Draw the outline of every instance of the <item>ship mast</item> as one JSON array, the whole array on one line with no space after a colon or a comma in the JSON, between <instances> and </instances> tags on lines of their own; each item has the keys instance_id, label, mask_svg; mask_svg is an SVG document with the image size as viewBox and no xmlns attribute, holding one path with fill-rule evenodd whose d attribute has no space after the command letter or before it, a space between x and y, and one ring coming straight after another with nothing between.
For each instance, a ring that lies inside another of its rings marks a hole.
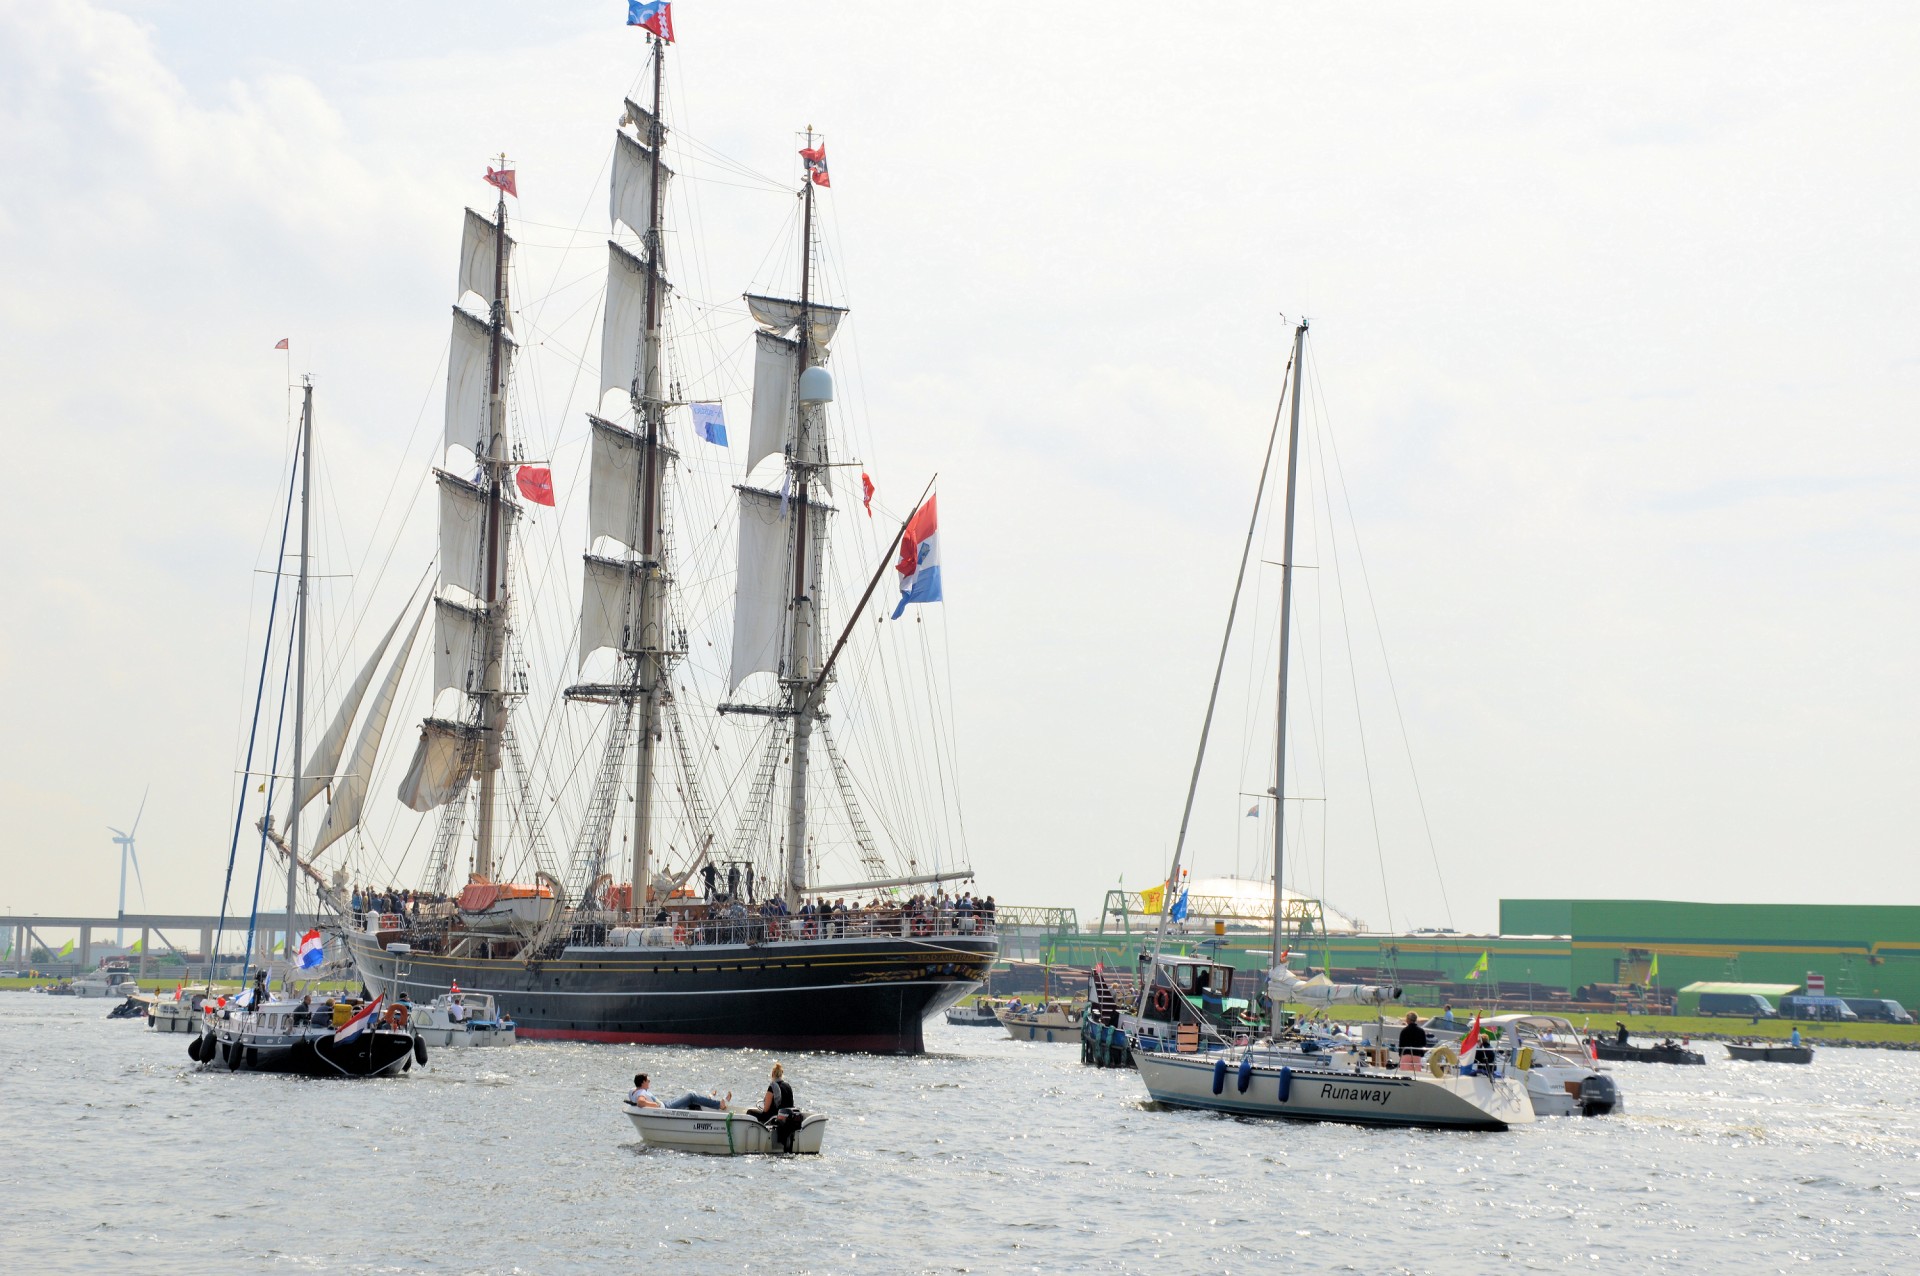
<instances>
[{"instance_id":1,"label":"ship mast","mask_svg":"<svg viewBox=\"0 0 1920 1276\"><path fill-rule=\"evenodd\" d=\"M289 972L297 962L297 891L299 862L300 814L304 792L304 714L309 616L310 505L312 464L313 392L310 377L303 376L303 401L301 433L302 510L298 582L296 592L296 656L293 752L295 767L292 809L288 821L285 952L289 960Z\"/></svg>"},{"instance_id":2,"label":"ship mast","mask_svg":"<svg viewBox=\"0 0 1920 1276\"><path fill-rule=\"evenodd\" d=\"M474 873L483 880L491 880L494 871L496 778L502 766L502 744L508 717L504 675L508 634L508 573L504 484L511 461L506 413L504 352L506 316L506 191L499 190L494 220L494 276L489 322L489 367L486 445L480 460L486 493L484 545L481 685L476 694L480 702L481 757ZM503 153L499 164L504 171L507 161Z\"/></svg>"},{"instance_id":3,"label":"ship mast","mask_svg":"<svg viewBox=\"0 0 1920 1276\"><path fill-rule=\"evenodd\" d=\"M791 559L793 602L790 611L789 662L786 683L793 724L784 893L789 902L797 905L806 887L807 775L811 728L824 688L814 689L811 662L814 601L806 594L809 574L818 582L818 572L809 573L808 517L810 480L813 468L808 431L811 405L797 396L794 440L787 459L788 481L795 499ZM810 170L803 169L802 267L796 371L803 379L809 366L812 335L811 268L815 184ZM814 131L807 126L807 150L814 149Z\"/></svg>"},{"instance_id":4,"label":"ship mast","mask_svg":"<svg viewBox=\"0 0 1920 1276\"><path fill-rule=\"evenodd\" d=\"M651 116L647 123L651 195L650 222L645 235L647 261L643 368L645 379L632 385L634 418L641 428L639 535L633 543L641 555L641 569L632 576L630 626L631 662L629 690L638 712L638 739L634 762L634 805L631 856L631 911L635 920L646 917L650 880L650 849L653 799L654 745L659 732L660 702L663 683L662 607L665 582L659 545L661 479L660 448L665 409L660 362L662 322L661 274L663 267L661 160L664 130L661 120L664 41L654 34Z\"/></svg>"},{"instance_id":5,"label":"ship mast","mask_svg":"<svg viewBox=\"0 0 1920 1276\"><path fill-rule=\"evenodd\" d=\"M1276 969L1283 965L1284 899L1283 876L1286 803L1286 736L1294 538L1296 507L1296 485L1301 397L1304 380L1303 350L1308 324L1304 319L1296 326L1293 355L1294 381L1290 415L1283 540L1281 562L1282 572L1276 725L1274 838L1273 865L1272 964Z\"/></svg>"}]
</instances>

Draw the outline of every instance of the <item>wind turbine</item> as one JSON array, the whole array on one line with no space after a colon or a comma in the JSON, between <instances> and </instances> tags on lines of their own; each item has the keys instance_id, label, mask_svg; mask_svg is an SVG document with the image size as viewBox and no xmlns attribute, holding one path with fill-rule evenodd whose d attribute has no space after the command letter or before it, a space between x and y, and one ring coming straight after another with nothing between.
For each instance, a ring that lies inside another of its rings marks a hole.
<instances>
[{"instance_id":1,"label":"wind turbine","mask_svg":"<svg viewBox=\"0 0 1920 1276\"><path fill-rule=\"evenodd\" d=\"M125 912L127 871L127 865L131 862L142 900L144 901L144 883L140 873L135 848L135 836L150 789L150 784L145 790L130 831L124 832L109 825L109 831L115 835L112 840L121 850L121 860L118 915L123 917ZM124 947L124 931L116 928L116 947Z\"/></svg>"}]
</instances>

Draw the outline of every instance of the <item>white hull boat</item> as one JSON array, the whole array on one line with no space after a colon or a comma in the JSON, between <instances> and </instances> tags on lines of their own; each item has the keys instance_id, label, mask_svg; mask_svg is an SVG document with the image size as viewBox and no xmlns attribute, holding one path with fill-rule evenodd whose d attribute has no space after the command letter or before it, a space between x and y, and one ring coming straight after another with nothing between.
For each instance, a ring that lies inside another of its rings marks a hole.
<instances>
[{"instance_id":1,"label":"white hull boat","mask_svg":"<svg viewBox=\"0 0 1920 1276\"><path fill-rule=\"evenodd\" d=\"M950 1007L945 1013L946 1022L950 1025L964 1027L1001 1027L994 1004L983 998L970 1005Z\"/></svg>"},{"instance_id":2,"label":"white hull boat","mask_svg":"<svg viewBox=\"0 0 1920 1276\"><path fill-rule=\"evenodd\" d=\"M622 1105L648 1147L712 1155L785 1154L773 1130L744 1113L697 1109L641 1108L629 1102ZM822 1114L807 1114L793 1137L793 1154L819 1154L828 1118Z\"/></svg>"},{"instance_id":3,"label":"white hull boat","mask_svg":"<svg viewBox=\"0 0 1920 1276\"><path fill-rule=\"evenodd\" d=\"M1250 1116L1397 1127L1497 1130L1535 1122L1535 1109L1524 1082L1510 1075L1498 1076L1362 1070L1352 1051L1321 1057L1276 1052L1240 1051L1210 1055L1183 1055L1136 1049L1133 1061L1154 1101L1165 1106L1206 1109Z\"/></svg>"},{"instance_id":4,"label":"white hull boat","mask_svg":"<svg viewBox=\"0 0 1920 1276\"><path fill-rule=\"evenodd\" d=\"M191 1033L200 1030L201 1016L198 1006L189 1001L161 1000L150 1004L147 1018L149 1027L153 1030L161 1032Z\"/></svg>"},{"instance_id":5,"label":"white hull boat","mask_svg":"<svg viewBox=\"0 0 1920 1276\"><path fill-rule=\"evenodd\" d=\"M1042 1042L1076 1042L1080 1040L1084 1009L1056 1001L1041 1009L1019 1009L1008 1007L1000 1010L998 1017L1011 1039Z\"/></svg>"},{"instance_id":6,"label":"white hull boat","mask_svg":"<svg viewBox=\"0 0 1920 1276\"><path fill-rule=\"evenodd\" d=\"M514 1021L499 1014L492 997L485 994L460 993L444 995L425 1005L414 1005L410 1025L414 1034L430 1047L501 1047L515 1044L517 1037Z\"/></svg>"}]
</instances>

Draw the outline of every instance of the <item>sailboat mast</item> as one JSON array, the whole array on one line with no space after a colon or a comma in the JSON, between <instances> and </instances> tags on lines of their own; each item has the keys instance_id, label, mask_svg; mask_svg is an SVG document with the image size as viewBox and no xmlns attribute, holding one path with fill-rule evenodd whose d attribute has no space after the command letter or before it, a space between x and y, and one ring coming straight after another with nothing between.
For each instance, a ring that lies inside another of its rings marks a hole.
<instances>
[{"instance_id":1,"label":"sailboat mast","mask_svg":"<svg viewBox=\"0 0 1920 1276\"><path fill-rule=\"evenodd\" d=\"M807 405L796 398L796 425L793 448L787 460L790 484L794 495L793 574L790 641L789 696L794 713L786 852L785 897L796 905L807 884L805 847L807 831L806 804L808 756L812 721L820 697L811 691L811 653L812 601L807 595L808 532L810 460ZM814 203L814 182L810 170L803 176L802 271L796 373L802 377L809 366L811 335L811 252ZM807 127L807 150L815 147L812 126Z\"/></svg>"},{"instance_id":2,"label":"sailboat mast","mask_svg":"<svg viewBox=\"0 0 1920 1276\"><path fill-rule=\"evenodd\" d=\"M664 584L658 535L661 470L659 456L664 410L660 365L662 314L660 281L663 265L661 159L664 131L661 121L664 41L653 36L652 112L648 124L651 183L651 208L646 243L647 255L644 384L634 386L634 411L642 429L640 528L637 543L644 566L633 577L631 687L640 719L634 763L634 806L631 855L631 910L635 920L646 916L649 885L655 739L659 732L661 678L662 594Z\"/></svg>"},{"instance_id":3,"label":"sailboat mast","mask_svg":"<svg viewBox=\"0 0 1920 1276\"><path fill-rule=\"evenodd\" d=\"M1286 757L1289 661L1297 468L1301 397L1304 383L1303 341L1309 324L1303 319L1296 327L1293 357L1293 393L1290 415L1283 541L1276 725L1274 841L1273 864L1273 966L1281 966L1283 957L1284 907L1283 871L1286 806Z\"/></svg>"},{"instance_id":4,"label":"sailboat mast","mask_svg":"<svg viewBox=\"0 0 1920 1276\"><path fill-rule=\"evenodd\" d=\"M485 453L479 460L485 472L486 509L483 598L485 602L483 672L480 694L481 759L474 872L483 879L491 879L494 869L496 777L501 767L502 743L507 717L504 688L507 611L507 572L502 481L510 462L504 399L505 377L503 353L506 312L506 191L500 190L495 213L495 272L489 324L488 434ZM499 164L506 166L504 153Z\"/></svg>"},{"instance_id":5,"label":"sailboat mast","mask_svg":"<svg viewBox=\"0 0 1920 1276\"><path fill-rule=\"evenodd\" d=\"M285 952L291 963L295 957L298 930L297 909L298 853L305 764L304 709L309 618L310 503L312 463L312 378L303 376L302 442L301 474L302 478L300 551L296 601L296 656L293 754L295 765L292 808L289 817L287 856Z\"/></svg>"}]
</instances>

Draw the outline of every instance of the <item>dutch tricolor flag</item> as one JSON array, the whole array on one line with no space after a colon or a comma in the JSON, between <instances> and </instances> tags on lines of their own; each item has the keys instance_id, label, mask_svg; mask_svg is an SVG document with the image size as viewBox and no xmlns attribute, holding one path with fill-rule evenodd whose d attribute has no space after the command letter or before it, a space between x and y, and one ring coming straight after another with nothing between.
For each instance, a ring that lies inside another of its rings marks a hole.
<instances>
[{"instance_id":1,"label":"dutch tricolor flag","mask_svg":"<svg viewBox=\"0 0 1920 1276\"><path fill-rule=\"evenodd\" d=\"M384 1000L384 994L373 998L370 1002L338 1029L334 1033L335 1044L342 1044L356 1037L377 1018Z\"/></svg>"},{"instance_id":2,"label":"dutch tricolor flag","mask_svg":"<svg viewBox=\"0 0 1920 1276\"><path fill-rule=\"evenodd\" d=\"M938 602L942 600L941 580L938 549L936 495L928 499L909 519L901 540L900 557L896 565L900 578L900 599L891 618L898 619L909 604Z\"/></svg>"},{"instance_id":3,"label":"dutch tricolor flag","mask_svg":"<svg viewBox=\"0 0 1920 1276\"><path fill-rule=\"evenodd\" d=\"M300 938L298 949L298 965L301 970L310 970L318 968L324 961L324 946L319 930L313 929Z\"/></svg>"}]
</instances>

